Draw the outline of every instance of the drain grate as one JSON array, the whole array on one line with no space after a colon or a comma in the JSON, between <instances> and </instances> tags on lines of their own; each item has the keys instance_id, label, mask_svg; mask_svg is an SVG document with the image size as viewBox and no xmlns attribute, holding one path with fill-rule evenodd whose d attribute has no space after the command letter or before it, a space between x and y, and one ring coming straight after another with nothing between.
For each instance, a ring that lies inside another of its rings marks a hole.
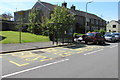
<instances>
[{"instance_id":1,"label":"drain grate","mask_svg":"<svg viewBox=\"0 0 120 80\"><path fill-rule=\"evenodd\" d=\"M32 53L39 54L44 53L46 52L40 51L33 51Z\"/></svg>"}]
</instances>

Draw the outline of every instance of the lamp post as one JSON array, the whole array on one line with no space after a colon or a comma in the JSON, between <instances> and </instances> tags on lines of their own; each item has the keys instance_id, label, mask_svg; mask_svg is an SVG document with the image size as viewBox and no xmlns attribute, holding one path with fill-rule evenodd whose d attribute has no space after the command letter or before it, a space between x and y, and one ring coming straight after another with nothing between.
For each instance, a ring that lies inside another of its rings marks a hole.
<instances>
[{"instance_id":1,"label":"lamp post","mask_svg":"<svg viewBox=\"0 0 120 80\"><path fill-rule=\"evenodd\" d=\"M85 18L86 16L85 25L85 34L87 31L86 32L87 24L87 10L88 4L94 2L92 1L88 2L86 4L86 11Z\"/></svg>"}]
</instances>

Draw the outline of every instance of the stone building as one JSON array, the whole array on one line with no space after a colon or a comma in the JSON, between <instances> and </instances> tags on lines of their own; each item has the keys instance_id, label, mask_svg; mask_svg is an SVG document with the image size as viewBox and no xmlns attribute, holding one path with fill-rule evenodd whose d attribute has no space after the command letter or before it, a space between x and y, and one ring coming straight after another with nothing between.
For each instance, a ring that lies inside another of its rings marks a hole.
<instances>
[{"instance_id":1,"label":"stone building","mask_svg":"<svg viewBox=\"0 0 120 80\"><path fill-rule=\"evenodd\" d=\"M70 9L69 9L71 13L75 15L76 21L75 28L75 32L80 33L85 33L85 30L88 31L92 31L97 29L98 30L102 28L102 29L106 29L106 21L99 17L93 14L89 13L87 13L87 27L85 28L86 16L86 12L81 11L77 10L76 11L76 6L72 5ZM36 3L32 8L32 9L37 8L35 9L40 10L43 12L43 16L45 16L49 18L50 18L50 15L53 11L55 7L56 6L49 3L38 1ZM25 23L29 23L28 16L29 18L29 13L31 10L31 9L29 10L23 11L19 11L14 13L14 20L19 22L20 20L21 14L22 12L22 16L26 19L24 21ZM63 5L61 6L65 6L63 7L67 8L67 3L65 2L61 4Z\"/></svg>"},{"instance_id":2,"label":"stone building","mask_svg":"<svg viewBox=\"0 0 120 80\"><path fill-rule=\"evenodd\" d=\"M113 20L109 22L108 21L106 28L107 32L120 32L120 20L118 21Z\"/></svg>"}]
</instances>

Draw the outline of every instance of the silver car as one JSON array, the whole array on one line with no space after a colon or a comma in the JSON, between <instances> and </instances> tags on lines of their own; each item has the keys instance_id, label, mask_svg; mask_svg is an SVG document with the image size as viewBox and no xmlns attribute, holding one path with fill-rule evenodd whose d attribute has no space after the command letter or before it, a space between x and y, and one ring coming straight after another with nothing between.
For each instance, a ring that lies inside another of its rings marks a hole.
<instances>
[{"instance_id":1,"label":"silver car","mask_svg":"<svg viewBox=\"0 0 120 80\"><path fill-rule=\"evenodd\" d=\"M120 33L113 33L114 36L115 34L116 41L120 41Z\"/></svg>"},{"instance_id":2,"label":"silver car","mask_svg":"<svg viewBox=\"0 0 120 80\"><path fill-rule=\"evenodd\" d=\"M106 41L115 42L116 40L115 35L109 34L105 35L104 36L104 37Z\"/></svg>"}]
</instances>

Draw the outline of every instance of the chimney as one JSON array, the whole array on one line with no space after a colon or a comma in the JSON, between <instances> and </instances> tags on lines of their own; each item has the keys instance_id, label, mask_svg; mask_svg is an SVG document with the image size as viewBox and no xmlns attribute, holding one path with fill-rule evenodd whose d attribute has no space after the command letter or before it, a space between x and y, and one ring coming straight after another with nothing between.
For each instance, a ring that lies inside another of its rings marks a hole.
<instances>
[{"instance_id":1,"label":"chimney","mask_svg":"<svg viewBox=\"0 0 120 80\"><path fill-rule=\"evenodd\" d=\"M67 4L68 3L64 2L62 3L62 7L63 7L67 8Z\"/></svg>"},{"instance_id":2,"label":"chimney","mask_svg":"<svg viewBox=\"0 0 120 80\"><path fill-rule=\"evenodd\" d=\"M76 7L73 5L71 6L71 10L75 10Z\"/></svg>"}]
</instances>

